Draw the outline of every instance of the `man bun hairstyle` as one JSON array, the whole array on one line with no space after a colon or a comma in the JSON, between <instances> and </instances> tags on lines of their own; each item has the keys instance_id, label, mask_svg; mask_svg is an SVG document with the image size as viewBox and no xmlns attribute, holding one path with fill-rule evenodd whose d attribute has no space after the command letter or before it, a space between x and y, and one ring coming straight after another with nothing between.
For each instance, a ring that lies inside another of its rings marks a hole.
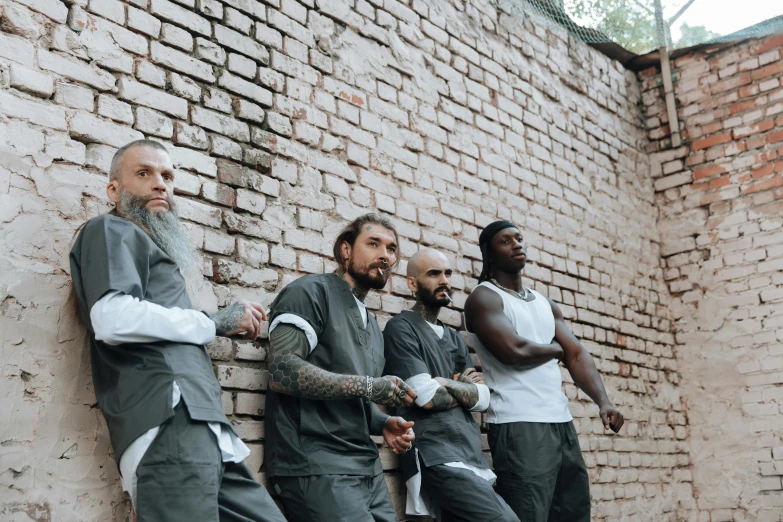
<instances>
[{"instance_id":1,"label":"man bun hairstyle","mask_svg":"<svg viewBox=\"0 0 783 522\"><path fill-rule=\"evenodd\" d=\"M141 146L150 147L168 153L168 149L164 145L157 141L148 139L140 139L128 143L116 151L111 162L109 172L109 177L110 181L119 180L122 157L126 151L134 147Z\"/></svg>"},{"instance_id":2,"label":"man bun hairstyle","mask_svg":"<svg viewBox=\"0 0 783 522\"><path fill-rule=\"evenodd\" d=\"M389 230L394 234L395 241L399 246L399 239L398 234L394 225L390 219L377 213L368 213L355 219L343 228L336 238L333 245L333 255L335 260L340 267L345 267L347 260L343 258L341 251L342 242L346 242L352 247L366 225L373 224L381 226ZM393 268L399 263L399 255L396 255L394 263L390 266Z\"/></svg>"}]
</instances>

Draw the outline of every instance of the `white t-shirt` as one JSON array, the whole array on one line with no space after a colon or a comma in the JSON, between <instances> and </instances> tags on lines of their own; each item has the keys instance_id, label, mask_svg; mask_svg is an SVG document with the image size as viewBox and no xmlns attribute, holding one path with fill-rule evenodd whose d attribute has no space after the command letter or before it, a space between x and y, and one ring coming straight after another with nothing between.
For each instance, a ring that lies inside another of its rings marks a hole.
<instances>
[{"instance_id":1,"label":"white t-shirt","mask_svg":"<svg viewBox=\"0 0 783 522\"><path fill-rule=\"evenodd\" d=\"M572 417L568 408L568 400L562 389L562 377L558 361L554 359L537 366L507 365L499 361L481 342L475 334L469 334L469 339L481 359L484 378L491 391L487 422L497 424L516 422L560 423L572 421ZM550 344L554 338L555 332L554 317L548 300L536 291L530 290L536 299L528 302L512 296L489 282L482 282L482 286L497 293L502 298L504 314L512 324L519 336L539 344Z\"/></svg>"}]
</instances>

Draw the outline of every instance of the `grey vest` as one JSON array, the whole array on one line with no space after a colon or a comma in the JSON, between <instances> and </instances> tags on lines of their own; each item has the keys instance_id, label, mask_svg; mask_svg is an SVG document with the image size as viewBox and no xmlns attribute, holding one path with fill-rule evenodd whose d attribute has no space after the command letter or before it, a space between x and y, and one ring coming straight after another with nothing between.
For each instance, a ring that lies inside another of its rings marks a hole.
<instances>
[{"instance_id":1,"label":"grey vest","mask_svg":"<svg viewBox=\"0 0 783 522\"><path fill-rule=\"evenodd\" d=\"M440 340L433 330L419 314L409 311L403 311L387 323L384 333L386 365L384 373L407 379L419 373L428 373L432 376L452 379L453 375L473 367L467 346L456 331L444 325L444 335ZM414 445L426 467L452 462L460 462L480 468L488 468L487 463L482 454L480 429L471 412L459 407L443 411L425 410L417 407L399 409L398 414L408 420L414 421L416 438ZM409 452L400 457L404 480L416 474L415 452Z\"/></svg>"},{"instance_id":2,"label":"grey vest","mask_svg":"<svg viewBox=\"0 0 783 522\"><path fill-rule=\"evenodd\" d=\"M374 476L382 471L377 448L370 436L371 406L360 398L341 400L309 400L271 391L267 392L265 425L266 437L266 463L268 476L296 476L330 474L367 475ZM307 275L289 284L272 304L270 321L284 313L292 313L308 320L318 336L318 344L305 359L312 364L331 372L342 374L380 376L384 365L382 334L374 318L369 313L366 329L348 284L336 274Z\"/></svg>"},{"instance_id":3,"label":"grey vest","mask_svg":"<svg viewBox=\"0 0 783 522\"><path fill-rule=\"evenodd\" d=\"M192 308L185 282L176 265L151 239L144 231L131 222L113 215L102 215L89 221L80 232L70 254L71 273L81 316L90 331L92 375L98 404L107 422L111 441L117 461L130 443L148 430L161 424L173 415L172 402L173 381L177 382L191 417L196 420L222 423L231 428L222 410L220 386L216 379L208 352L204 346L169 342L131 343L113 346L96 340L89 313L93 305L109 291L117 291L166 307Z\"/></svg>"}]
</instances>

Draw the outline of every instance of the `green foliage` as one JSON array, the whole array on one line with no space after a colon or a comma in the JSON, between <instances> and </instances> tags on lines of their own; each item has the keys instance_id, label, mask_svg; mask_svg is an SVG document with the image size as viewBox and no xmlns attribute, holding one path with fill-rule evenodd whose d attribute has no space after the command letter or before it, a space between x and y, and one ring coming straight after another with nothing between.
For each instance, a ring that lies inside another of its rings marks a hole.
<instances>
[{"instance_id":1,"label":"green foliage","mask_svg":"<svg viewBox=\"0 0 783 522\"><path fill-rule=\"evenodd\" d=\"M656 28L654 11L633 0L566 0L566 10L577 23L600 31L626 49L638 53L645 53L657 46Z\"/></svg>"},{"instance_id":2,"label":"green foliage","mask_svg":"<svg viewBox=\"0 0 783 522\"><path fill-rule=\"evenodd\" d=\"M675 46L679 48L686 47L707 42L720 36L719 34L709 30L704 26L691 26L684 22L683 22L680 28L681 35Z\"/></svg>"}]
</instances>

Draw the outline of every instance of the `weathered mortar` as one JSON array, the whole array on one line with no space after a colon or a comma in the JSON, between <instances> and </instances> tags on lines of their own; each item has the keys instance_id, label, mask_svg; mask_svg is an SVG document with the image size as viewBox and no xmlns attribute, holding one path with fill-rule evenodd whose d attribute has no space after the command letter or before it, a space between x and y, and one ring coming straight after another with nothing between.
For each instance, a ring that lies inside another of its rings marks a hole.
<instances>
[{"instance_id":1,"label":"weathered mortar","mask_svg":"<svg viewBox=\"0 0 783 522\"><path fill-rule=\"evenodd\" d=\"M700 521L760 520L779 521L783 515L783 443L780 436L783 389L783 219L783 36L776 36L761 40L752 40L706 52L691 53L674 62L675 86L679 115L687 141L685 146L674 150L667 141L668 125L659 74L653 69L641 73L657 205L662 213L658 226L665 265L664 276L670 289L682 392L688 404L694 479Z\"/></svg>"},{"instance_id":2,"label":"weathered mortar","mask_svg":"<svg viewBox=\"0 0 783 522\"><path fill-rule=\"evenodd\" d=\"M481 1L311 0L181 0L90 0L6 0L0 7L0 240L6 268L0 275L0 333L3 367L0 443L0 515L11 520L126 520L129 512L91 387L84 332L59 312L68 286L67 254L74 229L86 219L108 209L103 189L108 161L116 147L143 135L169 142L176 166L181 212L204 256L204 279L194 282L196 305L210 310L242 296L269 304L281 287L300 274L334 268L328 257L332 238L346 220L374 208L395 217L406 257L420 244L442 249L455 263L455 307L441 318L460 328L460 310L479 270L478 230L496 218L512 219L523 228L530 252L529 284L560 303L575 332L593 352L613 401L628 417L621 436L605 436L594 405L569 382L565 385L591 477L595 520L663 521L695 519L687 441L687 414L682 404L667 288L661 270L656 210L637 78L601 54L567 36L502 15ZM211 347L228 412L253 450L250 465L263 476L263 416L266 346L220 340ZM387 292L368 301L382 322L411 303L403 278L397 275ZM395 497L401 492L395 458L384 449L383 456Z\"/></svg>"}]
</instances>

